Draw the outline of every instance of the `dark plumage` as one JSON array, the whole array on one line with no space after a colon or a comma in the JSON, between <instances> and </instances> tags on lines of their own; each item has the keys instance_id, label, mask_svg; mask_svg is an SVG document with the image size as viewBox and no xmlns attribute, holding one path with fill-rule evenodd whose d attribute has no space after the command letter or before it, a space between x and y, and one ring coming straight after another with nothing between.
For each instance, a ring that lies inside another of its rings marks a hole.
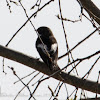
<instances>
[{"instance_id":1,"label":"dark plumage","mask_svg":"<svg viewBox=\"0 0 100 100\"><path fill-rule=\"evenodd\" d=\"M55 71L56 71L60 69L57 64L58 56L58 45L56 40L51 30L47 27L41 27L37 29L37 31L39 35L36 42L36 48L40 56L45 63L50 69L50 70ZM41 41L42 39L42 43Z\"/></svg>"}]
</instances>

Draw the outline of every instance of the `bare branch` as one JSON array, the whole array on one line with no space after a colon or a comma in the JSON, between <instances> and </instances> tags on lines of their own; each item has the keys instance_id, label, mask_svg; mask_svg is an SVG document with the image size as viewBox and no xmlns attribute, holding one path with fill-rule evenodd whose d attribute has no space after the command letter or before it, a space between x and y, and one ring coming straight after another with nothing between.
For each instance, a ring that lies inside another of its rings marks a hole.
<instances>
[{"instance_id":1,"label":"bare branch","mask_svg":"<svg viewBox=\"0 0 100 100\"><path fill-rule=\"evenodd\" d=\"M69 54L69 52L73 51L73 50L81 44L86 40L91 37L94 33L100 29L100 27L98 27L98 28L93 31L93 32L83 39L78 43L71 49L69 50L71 51L69 51L63 55L58 58L59 59L60 59Z\"/></svg>"},{"instance_id":2,"label":"bare branch","mask_svg":"<svg viewBox=\"0 0 100 100\"><path fill-rule=\"evenodd\" d=\"M98 9L94 3L90 0L79 0L85 10L86 10L90 17L92 17L100 26L100 9Z\"/></svg>"},{"instance_id":3,"label":"bare branch","mask_svg":"<svg viewBox=\"0 0 100 100\"><path fill-rule=\"evenodd\" d=\"M28 56L19 52L9 49L0 45L0 56L4 57L9 59L20 63L32 68L37 70L45 74L50 76L52 73L48 67L42 62L41 62L34 58L30 56ZM96 91L99 95L100 93L100 84L98 84L95 82L87 80L84 80L80 78L70 75L64 72L62 72L61 75L63 78L64 79L63 82L66 83L67 83L74 86L78 88L80 88L96 93ZM60 78L59 75L53 75L52 77L58 80L62 81L62 80L61 76ZM97 89L98 87L98 91Z\"/></svg>"},{"instance_id":4,"label":"bare branch","mask_svg":"<svg viewBox=\"0 0 100 100\"><path fill-rule=\"evenodd\" d=\"M11 7L8 1L6 0L7 5L10 12L11 14L12 10L11 12Z\"/></svg>"}]
</instances>

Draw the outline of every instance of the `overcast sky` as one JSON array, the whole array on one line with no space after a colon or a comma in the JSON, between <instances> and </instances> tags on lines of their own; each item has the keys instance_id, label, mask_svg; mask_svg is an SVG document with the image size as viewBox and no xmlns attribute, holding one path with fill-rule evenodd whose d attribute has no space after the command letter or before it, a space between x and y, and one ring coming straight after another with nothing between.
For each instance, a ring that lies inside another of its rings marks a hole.
<instances>
[{"instance_id":1,"label":"overcast sky","mask_svg":"<svg viewBox=\"0 0 100 100\"><path fill-rule=\"evenodd\" d=\"M1 11L0 18L0 45L1 45L5 46L6 44L13 35L23 24L27 19L23 10L21 6L15 6L17 5L11 3L11 7L12 13L10 13L6 3L6 0L2 0L0 3L0 13ZM64 35L61 22L62 21L58 20L56 16L60 13L59 12L58 0L56 0L40 11L34 19L34 16L31 20L33 23L36 29L41 26L48 26L53 31L54 35L57 40L59 48L59 56L63 55L67 51L65 41ZM15 85L13 83L18 80L17 79L13 74L11 70L6 66L10 66L14 68L18 74L19 77L22 77L28 74L34 70L25 66L10 60L5 59L5 71L8 72L6 76L2 71L2 57L0 57L0 85L3 93L16 95L18 92L23 86L19 81L19 83ZM37 35L34 30L30 23L28 22L20 31L12 41L9 45L8 47L26 54L35 57L35 58L39 58L39 54L37 52L35 47L35 43L37 36ZM69 46L70 49L87 36L96 29L92 26L92 25L86 18L82 17L82 21L74 23L70 22L64 22L68 40ZM100 36L97 31L95 34L76 49L72 52L74 59L87 56L99 50L100 50L100 46L98 45L100 42ZM67 18L71 20L77 20L79 19L80 11L80 7L76 0L61 0L63 17ZM49 84L52 88L55 88L58 82L59 81L57 81L53 79L48 80L43 83L37 91L36 94L40 94L41 92L41 95L46 94L50 94L50 92L47 88ZM88 62L87 60L78 67L79 76L82 77L89 69L94 62L97 57L95 57ZM21 0L24 5L29 16L35 12L37 8L36 8L32 10L29 9L33 6L36 1L32 0ZM90 80L92 80L96 81L100 67L100 60L96 65L91 74L89 77ZM64 58L58 61L59 66L62 68L67 64L67 57ZM61 93L59 98L61 98L63 94L66 99L66 94L64 86L63 86L62 90L64 91ZM72 92L74 87L67 85L68 87L69 94ZM100 4L99 0L95 0L93 1L100 9ZM29 93L26 88L23 92L24 94L28 94L29 96ZM26 83L33 77L31 76L25 80ZM48 1L43 1L41 5L43 5ZM88 17L88 15L84 10L84 12ZM89 96L92 93L88 93ZM36 81L34 79L33 83ZM43 91L44 89L45 87L45 91ZM67 69L70 70L71 68ZM33 88L32 86L29 87ZM13 100L13 99L14 98L10 99ZM7 98L6 99L2 99L6 100ZM16 99L19 100L21 99Z\"/></svg>"}]
</instances>

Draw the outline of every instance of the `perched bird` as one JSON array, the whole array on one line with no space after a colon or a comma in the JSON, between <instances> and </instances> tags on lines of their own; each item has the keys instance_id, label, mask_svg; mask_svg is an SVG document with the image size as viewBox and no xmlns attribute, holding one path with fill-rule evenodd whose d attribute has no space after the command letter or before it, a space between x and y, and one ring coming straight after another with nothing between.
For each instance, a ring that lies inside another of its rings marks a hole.
<instances>
[{"instance_id":1,"label":"perched bird","mask_svg":"<svg viewBox=\"0 0 100 100\"><path fill-rule=\"evenodd\" d=\"M52 71L56 71L60 69L58 65L57 66L58 54L58 45L56 40L51 30L47 27L39 27L37 30L39 36L38 37L36 43L36 48L40 56L44 62L50 69Z\"/></svg>"}]
</instances>

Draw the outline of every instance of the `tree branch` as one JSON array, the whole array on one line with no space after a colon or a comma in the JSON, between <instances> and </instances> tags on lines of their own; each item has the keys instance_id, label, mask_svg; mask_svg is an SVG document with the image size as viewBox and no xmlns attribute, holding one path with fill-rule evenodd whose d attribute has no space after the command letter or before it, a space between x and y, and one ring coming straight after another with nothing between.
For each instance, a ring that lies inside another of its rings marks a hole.
<instances>
[{"instance_id":1,"label":"tree branch","mask_svg":"<svg viewBox=\"0 0 100 100\"><path fill-rule=\"evenodd\" d=\"M90 17L92 17L100 26L100 9L98 9L94 3L90 0L79 0L85 10L86 10Z\"/></svg>"},{"instance_id":2,"label":"tree branch","mask_svg":"<svg viewBox=\"0 0 100 100\"><path fill-rule=\"evenodd\" d=\"M100 100L100 97L96 98L92 98L80 99L83 100Z\"/></svg>"},{"instance_id":3,"label":"tree branch","mask_svg":"<svg viewBox=\"0 0 100 100\"><path fill-rule=\"evenodd\" d=\"M51 72L50 72L49 68L42 62L30 56L28 56L22 53L9 49L6 47L4 47L0 45L0 56L4 57L9 59L20 63L32 68L41 72L49 76L53 73ZM100 94L100 84L98 84L95 82L87 80L82 79L68 74L64 72L62 72L61 75L62 76L64 80L64 81L62 82L67 83L74 86L78 88L84 89L92 92ZM52 77L58 80L62 81L62 78L58 76L61 76L59 75L56 75L52 76Z\"/></svg>"}]
</instances>

